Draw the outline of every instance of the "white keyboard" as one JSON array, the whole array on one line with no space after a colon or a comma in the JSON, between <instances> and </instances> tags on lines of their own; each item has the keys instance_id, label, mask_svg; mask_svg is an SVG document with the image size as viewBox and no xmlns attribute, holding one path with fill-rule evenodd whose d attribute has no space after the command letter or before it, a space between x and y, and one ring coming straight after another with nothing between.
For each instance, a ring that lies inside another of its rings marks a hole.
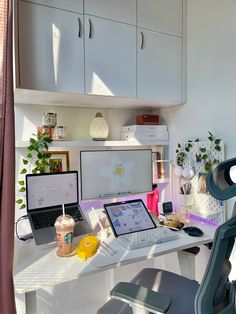
<instances>
[{"instance_id":1,"label":"white keyboard","mask_svg":"<svg viewBox=\"0 0 236 314\"><path fill-rule=\"evenodd\" d=\"M162 226L157 227L157 228L144 231L143 231L132 233L125 235L119 236L118 239L121 245L125 248L129 250L132 250L149 246L160 243L164 243L170 241L178 239L179 237L177 234L166 227Z\"/></svg>"}]
</instances>

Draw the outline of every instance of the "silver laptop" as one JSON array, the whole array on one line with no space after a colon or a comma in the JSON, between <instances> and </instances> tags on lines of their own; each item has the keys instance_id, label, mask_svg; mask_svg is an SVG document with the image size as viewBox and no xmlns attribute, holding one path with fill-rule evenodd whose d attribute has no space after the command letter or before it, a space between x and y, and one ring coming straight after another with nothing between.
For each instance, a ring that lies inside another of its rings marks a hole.
<instances>
[{"instance_id":1,"label":"silver laptop","mask_svg":"<svg viewBox=\"0 0 236 314\"><path fill-rule=\"evenodd\" d=\"M56 236L54 224L58 216L62 215L62 203L65 207L65 213L71 215L75 221L74 236L90 233L91 229L78 203L78 171L69 171L69 172L38 174L32 174L26 175L26 192L27 212L32 230L32 231L36 245L41 245L55 243L56 239Z\"/></svg>"}]
</instances>

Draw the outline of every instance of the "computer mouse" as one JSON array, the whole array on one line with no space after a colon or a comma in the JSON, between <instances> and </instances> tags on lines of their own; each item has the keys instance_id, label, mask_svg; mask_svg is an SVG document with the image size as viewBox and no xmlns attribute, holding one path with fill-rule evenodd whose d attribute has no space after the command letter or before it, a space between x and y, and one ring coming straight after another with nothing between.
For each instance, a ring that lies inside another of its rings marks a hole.
<instances>
[{"instance_id":1,"label":"computer mouse","mask_svg":"<svg viewBox=\"0 0 236 314\"><path fill-rule=\"evenodd\" d=\"M188 235L198 237L202 236L204 234L202 230L200 228L192 226L188 227L183 228L183 229Z\"/></svg>"}]
</instances>

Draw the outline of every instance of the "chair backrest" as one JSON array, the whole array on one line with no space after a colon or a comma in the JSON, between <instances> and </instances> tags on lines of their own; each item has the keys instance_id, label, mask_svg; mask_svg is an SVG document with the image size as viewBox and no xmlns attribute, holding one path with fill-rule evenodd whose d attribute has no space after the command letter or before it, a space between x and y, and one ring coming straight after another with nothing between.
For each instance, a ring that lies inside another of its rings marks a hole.
<instances>
[{"instance_id":1,"label":"chair backrest","mask_svg":"<svg viewBox=\"0 0 236 314\"><path fill-rule=\"evenodd\" d=\"M235 298L234 285L229 282L228 277L231 270L231 264L229 260L235 242L236 230L236 216L230 219L230 220L218 227L217 231L216 231L209 261L201 284L195 298L195 312L198 314L210 314L214 313L227 314L235 313Z\"/></svg>"}]
</instances>

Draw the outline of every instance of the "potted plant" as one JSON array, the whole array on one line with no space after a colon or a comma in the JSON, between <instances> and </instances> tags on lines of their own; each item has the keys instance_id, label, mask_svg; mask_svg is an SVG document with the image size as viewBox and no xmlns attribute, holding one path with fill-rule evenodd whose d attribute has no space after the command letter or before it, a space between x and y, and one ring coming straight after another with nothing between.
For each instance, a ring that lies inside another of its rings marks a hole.
<instances>
[{"instance_id":1,"label":"potted plant","mask_svg":"<svg viewBox=\"0 0 236 314\"><path fill-rule=\"evenodd\" d=\"M23 167L20 171L20 175L25 175L29 173L34 173L32 174L41 173L47 173L50 165L48 160L51 155L48 151L48 144L53 141L49 136L48 138L48 133L42 133L40 132L36 135L33 136L36 138L30 138L29 142L29 146L27 148L27 154L25 159L24 157L22 161L23 163ZM25 179L17 181L19 187L18 192L21 195L17 198L16 202L20 207L18 208L22 209L26 208L25 198L26 186Z\"/></svg>"}]
</instances>

